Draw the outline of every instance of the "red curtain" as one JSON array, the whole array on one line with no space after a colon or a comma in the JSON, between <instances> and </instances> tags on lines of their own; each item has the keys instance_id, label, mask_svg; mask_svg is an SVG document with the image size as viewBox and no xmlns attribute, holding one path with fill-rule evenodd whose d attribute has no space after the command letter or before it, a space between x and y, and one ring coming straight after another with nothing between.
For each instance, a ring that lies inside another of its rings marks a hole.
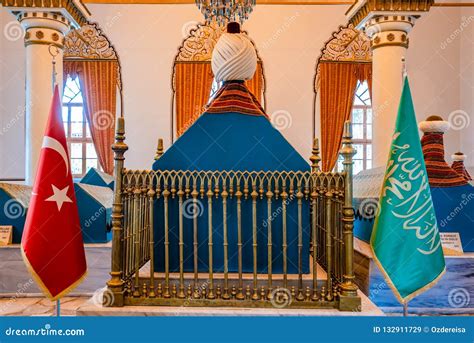
<instances>
[{"instance_id":1,"label":"red curtain","mask_svg":"<svg viewBox=\"0 0 474 343\"><path fill-rule=\"evenodd\" d=\"M85 112L89 125L92 138L98 157L99 162L104 172L112 175L114 166L113 153L110 146L114 143L114 134L116 110L116 102L118 78L118 62L113 60L109 61L70 61L64 60L64 75L69 75L72 77L78 77L81 85L81 89L85 103Z\"/></svg>"},{"instance_id":2,"label":"red curtain","mask_svg":"<svg viewBox=\"0 0 474 343\"><path fill-rule=\"evenodd\" d=\"M213 76L210 63L204 63L200 62L192 63L183 63L177 62L175 65L175 92L177 135L179 136L204 112L204 108L209 100L210 93L213 80Z\"/></svg>"},{"instance_id":3,"label":"red curtain","mask_svg":"<svg viewBox=\"0 0 474 343\"><path fill-rule=\"evenodd\" d=\"M363 63L336 63L322 62L320 66L320 79L321 127L321 139L322 171L331 171L334 167L337 161L339 150L341 145L344 122L350 118L354 96L358 80L362 81L367 80L371 90L371 64Z\"/></svg>"},{"instance_id":4,"label":"red curtain","mask_svg":"<svg viewBox=\"0 0 474 343\"><path fill-rule=\"evenodd\" d=\"M246 81L246 85L250 92L256 97L260 104L262 104L263 92L264 79L263 74L263 70L261 61L258 61L256 71L253 78L250 80Z\"/></svg>"}]
</instances>

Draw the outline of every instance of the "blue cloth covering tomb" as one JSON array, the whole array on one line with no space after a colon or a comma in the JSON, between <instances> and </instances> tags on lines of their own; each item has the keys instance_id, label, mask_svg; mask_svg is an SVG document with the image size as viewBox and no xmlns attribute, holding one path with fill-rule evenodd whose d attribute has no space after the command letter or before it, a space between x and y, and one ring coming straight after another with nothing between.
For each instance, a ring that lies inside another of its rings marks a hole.
<instances>
[{"instance_id":1,"label":"blue cloth covering tomb","mask_svg":"<svg viewBox=\"0 0 474 343\"><path fill-rule=\"evenodd\" d=\"M114 188L114 181L113 176L105 173L101 171L96 168L90 168L80 181L81 184L86 184L98 186L107 187L111 189L112 191Z\"/></svg>"},{"instance_id":2,"label":"blue cloth covering tomb","mask_svg":"<svg viewBox=\"0 0 474 343\"><path fill-rule=\"evenodd\" d=\"M104 243L111 240L111 234L110 230L112 205L113 199L113 191L108 187L103 187L79 183L74 184L79 213L79 217L82 230L84 243ZM32 190L32 187L18 184L0 183L0 221L0 225L9 226L13 226L13 244L20 244L24 227Z\"/></svg>"},{"instance_id":3,"label":"blue cloth covering tomb","mask_svg":"<svg viewBox=\"0 0 474 343\"><path fill-rule=\"evenodd\" d=\"M83 239L84 243L105 243L111 240L111 217L113 198L113 192L110 188L79 183L75 183L74 186L78 206L80 223L82 230Z\"/></svg>"},{"instance_id":4,"label":"blue cloth covering tomb","mask_svg":"<svg viewBox=\"0 0 474 343\"><path fill-rule=\"evenodd\" d=\"M448 187L430 187L434 207L440 232L457 232L459 233L464 252L474 252L474 187L470 184ZM364 241L369 242L372 231L374 219L379 198L380 190L380 186L383 180L385 169L381 167L370 170L363 171L354 177L354 206L356 214L354 225L354 235Z\"/></svg>"},{"instance_id":5,"label":"blue cloth covering tomb","mask_svg":"<svg viewBox=\"0 0 474 343\"><path fill-rule=\"evenodd\" d=\"M153 170L231 171L310 171L309 165L289 143L278 130L274 128L256 99L240 81L229 81L224 84L206 111L196 121L153 165ZM298 210L296 201L289 201L287 208L288 273L298 273ZM252 227L252 199L242 201L243 272L253 272ZM213 268L215 272L223 272L222 204L217 200L213 205ZM266 200L258 202L257 208L258 238L258 247L257 260L259 273L265 273L267 269L267 229L262 226L268 217ZM178 224L178 197L169 201L170 272L179 271ZM237 245L237 218L235 198L228 199L228 226L229 272L238 272ZM155 254L156 258L155 271L164 271L164 233L163 198L155 201ZM198 218L199 263L198 267L200 272L208 272L208 224L207 199L200 199L204 211ZM273 273L282 273L282 213L276 213L272 222L273 252ZM302 213L303 223L303 240L302 273L309 273L309 239L310 235L309 202L303 199ZM193 220L184 218L184 271L189 272L193 271ZM281 200L273 200L273 210L281 206Z\"/></svg>"}]
</instances>

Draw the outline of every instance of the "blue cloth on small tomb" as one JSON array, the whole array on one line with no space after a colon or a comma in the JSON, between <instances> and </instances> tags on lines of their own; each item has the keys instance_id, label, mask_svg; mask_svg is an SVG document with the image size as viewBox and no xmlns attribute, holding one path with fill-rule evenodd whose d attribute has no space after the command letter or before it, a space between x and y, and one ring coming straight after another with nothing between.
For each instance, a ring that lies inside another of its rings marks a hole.
<instances>
[{"instance_id":1,"label":"blue cloth on small tomb","mask_svg":"<svg viewBox=\"0 0 474 343\"><path fill-rule=\"evenodd\" d=\"M457 232L459 233L464 252L474 252L474 187L470 184L466 185L453 187L431 187L431 192L437 219L438 225L440 232Z\"/></svg>"},{"instance_id":2,"label":"blue cloth on small tomb","mask_svg":"<svg viewBox=\"0 0 474 343\"><path fill-rule=\"evenodd\" d=\"M431 193L437 219L438 226L440 232L457 232L459 233L464 252L474 252L474 187L468 183L468 185L449 187L431 187ZM369 243L373 227L374 220L364 218L361 216L357 216L354 225L354 233L356 237Z\"/></svg>"}]
</instances>

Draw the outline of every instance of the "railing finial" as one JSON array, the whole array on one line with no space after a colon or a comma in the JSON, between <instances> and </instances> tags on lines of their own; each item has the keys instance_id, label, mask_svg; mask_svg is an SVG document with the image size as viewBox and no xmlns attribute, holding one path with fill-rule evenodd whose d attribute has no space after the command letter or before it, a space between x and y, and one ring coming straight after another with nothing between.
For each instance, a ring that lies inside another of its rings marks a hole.
<instances>
[{"instance_id":1,"label":"railing finial","mask_svg":"<svg viewBox=\"0 0 474 343\"><path fill-rule=\"evenodd\" d=\"M313 142L312 154L310 158L311 164L311 169L313 173L316 172L320 171L319 162L321 161L319 147L319 142L318 138L315 138Z\"/></svg>"},{"instance_id":2,"label":"railing finial","mask_svg":"<svg viewBox=\"0 0 474 343\"><path fill-rule=\"evenodd\" d=\"M360 311L360 299L357 295L358 288L355 282L354 267L353 269L354 259L353 230L354 215L352 187L353 189L353 157L356 152L352 145L352 129L350 120L344 123L344 128L342 142L342 146L340 153L344 158L343 162L345 178L345 188L343 212L343 218L342 216L343 226L344 254L344 270L343 281L340 285L341 292L339 302L340 310L356 310Z\"/></svg>"},{"instance_id":3,"label":"railing finial","mask_svg":"<svg viewBox=\"0 0 474 343\"><path fill-rule=\"evenodd\" d=\"M111 146L114 153L114 158L115 162L114 169L114 198L112 210L112 259L111 278L107 283L108 289L113 295L113 302L104 304L105 306L123 306L124 292L124 283L122 279L123 272L122 245L123 215L122 192L122 182L124 163L125 158L124 153L128 150L128 146L124 143L125 137L125 124L124 117L118 117L117 120L115 143Z\"/></svg>"},{"instance_id":4,"label":"railing finial","mask_svg":"<svg viewBox=\"0 0 474 343\"><path fill-rule=\"evenodd\" d=\"M157 160L163 155L164 151L163 139L161 138L158 139L158 140L156 152L154 159L155 161Z\"/></svg>"}]
</instances>

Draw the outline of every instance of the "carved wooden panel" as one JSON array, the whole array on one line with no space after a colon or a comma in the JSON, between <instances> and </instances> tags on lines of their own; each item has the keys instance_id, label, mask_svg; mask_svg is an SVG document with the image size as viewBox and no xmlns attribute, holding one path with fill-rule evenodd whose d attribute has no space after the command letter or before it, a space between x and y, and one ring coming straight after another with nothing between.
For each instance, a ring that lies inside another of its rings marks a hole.
<instances>
[{"instance_id":1,"label":"carved wooden panel","mask_svg":"<svg viewBox=\"0 0 474 343\"><path fill-rule=\"evenodd\" d=\"M319 85L320 61L326 61L361 62L372 62L372 56L370 40L362 31L355 29L353 25L349 24L348 26L340 26L338 31L334 32L330 40L328 40L321 51L321 55L318 60L316 70L316 74L314 86L315 93L318 91Z\"/></svg>"},{"instance_id":2,"label":"carved wooden panel","mask_svg":"<svg viewBox=\"0 0 474 343\"><path fill-rule=\"evenodd\" d=\"M84 59L87 60L113 60L117 61L117 69L118 76L117 80L119 89L122 90L121 71L120 62L115 49L107 37L99 27L97 23L89 23L78 29L72 30L65 36L64 45L64 60Z\"/></svg>"},{"instance_id":3,"label":"carved wooden panel","mask_svg":"<svg viewBox=\"0 0 474 343\"><path fill-rule=\"evenodd\" d=\"M105 59L116 60L118 59L114 48L110 43L108 39L96 23L91 23L81 27L80 29L75 30L71 30L65 38L64 51L64 58L99 59Z\"/></svg>"}]
</instances>

